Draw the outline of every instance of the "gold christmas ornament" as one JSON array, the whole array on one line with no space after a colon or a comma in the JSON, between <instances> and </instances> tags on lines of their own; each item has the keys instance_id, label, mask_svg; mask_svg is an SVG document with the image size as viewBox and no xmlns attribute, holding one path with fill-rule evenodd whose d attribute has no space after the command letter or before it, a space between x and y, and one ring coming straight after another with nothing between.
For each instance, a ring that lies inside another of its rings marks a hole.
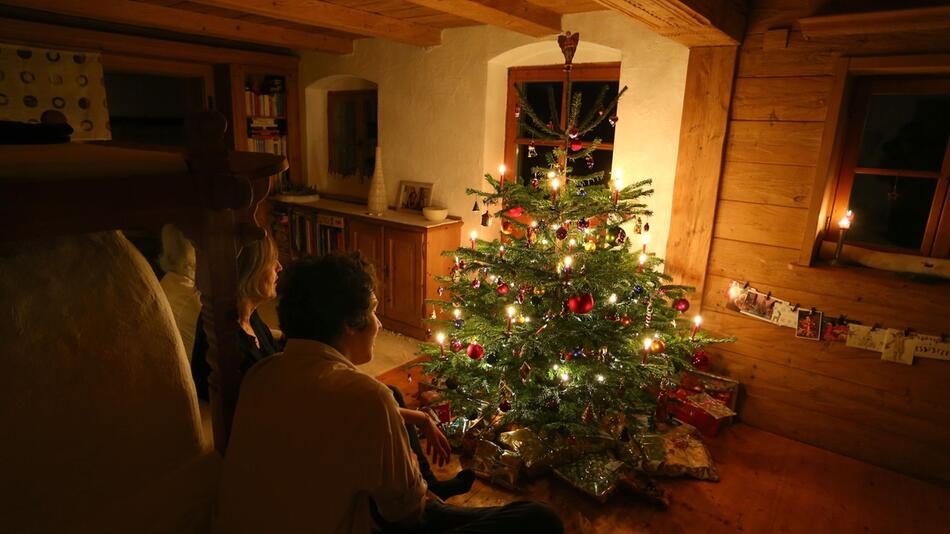
<instances>
[{"instance_id":1,"label":"gold christmas ornament","mask_svg":"<svg viewBox=\"0 0 950 534\"><path fill-rule=\"evenodd\" d=\"M665 342L658 338L655 338L649 349L652 354L658 354L664 352L666 347Z\"/></svg>"},{"instance_id":2,"label":"gold christmas ornament","mask_svg":"<svg viewBox=\"0 0 950 534\"><path fill-rule=\"evenodd\" d=\"M527 382L530 375L531 367L527 362L524 362L520 368L519 371L522 382Z\"/></svg>"}]
</instances>

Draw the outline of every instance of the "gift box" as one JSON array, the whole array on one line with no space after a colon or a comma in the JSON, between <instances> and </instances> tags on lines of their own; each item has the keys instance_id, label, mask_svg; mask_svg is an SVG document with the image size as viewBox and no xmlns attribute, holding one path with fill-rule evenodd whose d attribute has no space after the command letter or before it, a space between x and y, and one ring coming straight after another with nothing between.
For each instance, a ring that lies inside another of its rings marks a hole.
<instances>
[{"instance_id":1,"label":"gift box","mask_svg":"<svg viewBox=\"0 0 950 534\"><path fill-rule=\"evenodd\" d=\"M618 482L625 471L625 464L606 452L602 452L587 455L572 463L555 468L554 472L558 477L567 482L577 489L601 502L605 502L618 486Z\"/></svg>"},{"instance_id":2,"label":"gift box","mask_svg":"<svg viewBox=\"0 0 950 534\"><path fill-rule=\"evenodd\" d=\"M517 453L501 449L498 445L486 440L479 440L475 449L471 467L477 476L484 479L490 483L496 484L514 490L518 489L518 481L522 463L521 459Z\"/></svg>"},{"instance_id":3,"label":"gift box","mask_svg":"<svg viewBox=\"0 0 950 534\"><path fill-rule=\"evenodd\" d=\"M705 393L691 393L687 390L680 388L666 397L666 407L669 414L679 420L695 427L703 434L709 436L715 436L723 425L728 424L736 414L723 402Z\"/></svg>"},{"instance_id":4,"label":"gift box","mask_svg":"<svg viewBox=\"0 0 950 534\"><path fill-rule=\"evenodd\" d=\"M650 475L676 477L687 476L703 480L718 481L719 477L711 456L697 433L697 429L687 424L675 426L664 424L657 424L657 431L639 434L632 440L621 445L620 450L621 458L635 468Z\"/></svg>"},{"instance_id":5,"label":"gift box","mask_svg":"<svg viewBox=\"0 0 950 534\"><path fill-rule=\"evenodd\" d=\"M679 376L678 384L680 388L697 393L705 393L721 401L730 409L735 411L738 397L739 382L730 378L716 375L694 369L689 369L681 372Z\"/></svg>"}]
</instances>

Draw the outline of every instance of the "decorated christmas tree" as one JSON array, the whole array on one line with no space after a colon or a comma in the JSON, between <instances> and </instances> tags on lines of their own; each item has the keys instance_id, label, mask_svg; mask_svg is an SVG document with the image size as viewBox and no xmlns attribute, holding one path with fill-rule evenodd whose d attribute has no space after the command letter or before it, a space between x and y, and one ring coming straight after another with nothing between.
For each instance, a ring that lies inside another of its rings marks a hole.
<instances>
[{"instance_id":1,"label":"decorated christmas tree","mask_svg":"<svg viewBox=\"0 0 950 534\"><path fill-rule=\"evenodd\" d=\"M605 120L615 125L617 104L626 87L608 102L606 86L584 112L582 94L571 92L571 64L578 34L558 37L565 59L564 75L570 97L563 129L553 95L547 117L534 108L521 87L516 115L523 128L535 138L558 142L543 164L533 168L527 184L486 175L491 191L467 190L484 209L483 226L500 219L502 239L485 242L473 231L469 244L446 254L456 257L451 276L440 277L442 300L430 300L432 341L420 349L429 357L423 368L443 388L443 397L451 401L451 413L472 419L483 417L532 428L554 423L592 426L641 414L654 414L659 393L673 386L677 372L686 367L704 367L708 362L702 347L716 341L699 330L699 318L689 314L688 288L670 284L670 278L658 270L662 261L649 247L649 212L642 200L652 193L649 179L626 184L619 172L577 173L602 140L584 146L580 141Z\"/></svg>"}]
</instances>

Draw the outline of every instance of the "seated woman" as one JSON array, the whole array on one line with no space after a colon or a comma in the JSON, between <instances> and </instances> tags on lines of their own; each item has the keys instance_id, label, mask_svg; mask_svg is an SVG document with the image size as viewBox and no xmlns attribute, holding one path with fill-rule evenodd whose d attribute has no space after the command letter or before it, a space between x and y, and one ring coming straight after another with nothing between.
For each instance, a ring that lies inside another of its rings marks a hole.
<instances>
[{"instance_id":1,"label":"seated woman","mask_svg":"<svg viewBox=\"0 0 950 534\"><path fill-rule=\"evenodd\" d=\"M278 274L282 270L275 243L271 237L248 244L242 249L238 257L238 280L239 350L242 357L241 366L242 377L255 363L283 350L285 340L275 338L269 328L257 312L258 306L276 299ZM468 492L476 478L473 471L467 469L460 472L452 479L441 481L436 478L420 444L418 431L424 436L434 461L441 466L449 460L451 450L447 439L438 427L435 421L423 412L406 408L403 396L397 388L389 386L397 402L409 436L410 444L418 459L421 472L431 491L443 499ZM199 398L208 400L208 387L207 380L210 370L206 357L208 345L199 318L198 335L192 360L192 369Z\"/></svg>"}]
</instances>

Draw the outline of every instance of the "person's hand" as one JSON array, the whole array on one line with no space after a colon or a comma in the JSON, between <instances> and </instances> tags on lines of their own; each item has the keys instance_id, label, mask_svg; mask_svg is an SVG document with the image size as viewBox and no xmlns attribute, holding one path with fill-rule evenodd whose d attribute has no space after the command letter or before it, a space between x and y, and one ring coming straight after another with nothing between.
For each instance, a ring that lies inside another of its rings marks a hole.
<instances>
[{"instance_id":1,"label":"person's hand","mask_svg":"<svg viewBox=\"0 0 950 534\"><path fill-rule=\"evenodd\" d=\"M431 458L433 463L441 467L447 463L450 459L451 449L447 438L438 427L436 422L431 418L426 416L424 421L419 426L421 432L426 441L426 454Z\"/></svg>"}]
</instances>

